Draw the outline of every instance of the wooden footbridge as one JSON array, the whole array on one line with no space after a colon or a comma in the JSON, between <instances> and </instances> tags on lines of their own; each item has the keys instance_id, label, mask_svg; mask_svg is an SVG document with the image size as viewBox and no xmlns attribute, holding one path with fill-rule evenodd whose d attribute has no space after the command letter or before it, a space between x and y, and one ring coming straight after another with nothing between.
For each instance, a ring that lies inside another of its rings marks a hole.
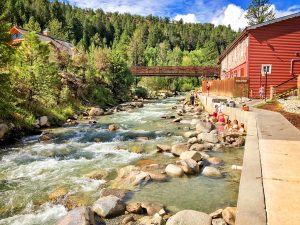
<instances>
[{"instance_id":1,"label":"wooden footbridge","mask_svg":"<svg viewBox=\"0 0 300 225\"><path fill-rule=\"evenodd\" d=\"M176 76L181 77L179 76L194 77L201 77L214 78L218 78L219 76L219 71L220 71L219 67L213 66L155 66L151 67L143 66L135 66L130 68L131 73L135 76Z\"/></svg>"}]
</instances>

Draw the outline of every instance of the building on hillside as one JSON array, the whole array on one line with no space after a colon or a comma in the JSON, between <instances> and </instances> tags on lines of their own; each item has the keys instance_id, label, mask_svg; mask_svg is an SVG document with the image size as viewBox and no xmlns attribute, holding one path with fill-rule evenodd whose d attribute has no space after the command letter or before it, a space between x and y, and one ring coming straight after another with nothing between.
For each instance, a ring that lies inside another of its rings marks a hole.
<instances>
[{"instance_id":1,"label":"building on hillside","mask_svg":"<svg viewBox=\"0 0 300 225\"><path fill-rule=\"evenodd\" d=\"M74 53L72 44L61 40L56 39L50 36L48 30L44 30L43 34L37 34L41 42L51 44L56 50L61 52L65 52L72 57ZM23 41L29 31L26 30L22 28L15 26L11 28L10 33L12 36L12 41L9 43L12 45L17 45Z\"/></svg>"},{"instance_id":2,"label":"building on hillside","mask_svg":"<svg viewBox=\"0 0 300 225\"><path fill-rule=\"evenodd\" d=\"M269 96L270 86L277 86L277 93L288 91L297 87L297 76L300 75L300 13L296 13L257 25L248 27L243 31L223 53L220 57L219 61L221 68L220 80L225 80L229 78L238 77L243 77L248 78L248 93L249 97L255 98L259 97L259 89L261 86L265 87L266 83L265 74L267 74L267 85L268 89L267 96Z\"/></svg>"}]
</instances>

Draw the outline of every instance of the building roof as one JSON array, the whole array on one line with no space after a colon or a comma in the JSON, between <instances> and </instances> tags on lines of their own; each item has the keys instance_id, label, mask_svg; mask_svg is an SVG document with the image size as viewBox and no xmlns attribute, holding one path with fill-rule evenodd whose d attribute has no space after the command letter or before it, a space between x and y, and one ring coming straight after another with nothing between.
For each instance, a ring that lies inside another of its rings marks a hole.
<instances>
[{"instance_id":1,"label":"building roof","mask_svg":"<svg viewBox=\"0 0 300 225\"><path fill-rule=\"evenodd\" d=\"M220 55L219 60L220 61L234 48L237 43L247 35L250 30L255 30L255 29L270 25L275 23L282 22L282 21L298 17L300 16L300 12L292 14L286 16L275 19L259 24L247 27L243 30L233 42L228 46L224 52Z\"/></svg>"},{"instance_id":2,"label":"building roof","mask_svg":"<svg viewBox=\"0 0 300 225\"><path fill-rule=\"evenodd\" d=\"M50 36L45 35L40 33L37 34L41 42L50 43L52 43L55 47L56 48L60 50L66 51L69 55L72 55L73 53L73 45L70 43L62 40L56 39ZM14 29L18 30L21 34L27 34L29 31L25 29L15 26L10 30Z\"/></svg>"}]
</instances>

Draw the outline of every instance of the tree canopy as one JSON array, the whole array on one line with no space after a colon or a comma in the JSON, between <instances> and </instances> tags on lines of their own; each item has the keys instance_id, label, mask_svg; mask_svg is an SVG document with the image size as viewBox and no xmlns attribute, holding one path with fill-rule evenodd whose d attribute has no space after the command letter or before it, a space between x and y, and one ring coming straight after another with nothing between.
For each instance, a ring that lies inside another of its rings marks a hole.
<instances>
[{"instance_id":1,"label":"tree canopy","mask_svg":"<svg viewBox=\"0 0 300 225\"><path fill-rule=\"evenodd\" d=\"M270 0L252 0L252 1L249 6L248 9L247 13L245 17L249 20L249 24L250 26L262 23L270 20L275 19L275 13L273 8L269 1Z\"/></svg>"}]
</instances>

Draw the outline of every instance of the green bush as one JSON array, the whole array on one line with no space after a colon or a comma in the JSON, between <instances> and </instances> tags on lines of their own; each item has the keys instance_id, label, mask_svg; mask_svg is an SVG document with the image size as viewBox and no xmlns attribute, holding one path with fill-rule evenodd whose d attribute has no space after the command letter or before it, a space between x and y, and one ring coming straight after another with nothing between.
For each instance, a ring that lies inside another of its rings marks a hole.
<instances>
[{"instance_id":1,"label":"green bush","mask_svg":"<svg viewBox=\"0 0 300 225\"><path fill-rule=\"evenodd\" d=\"M139 98L147 98L149 94L147 89L143 87L136 87L133 92L134 96L137 96Z\"/></svg>"}]
</instances>

